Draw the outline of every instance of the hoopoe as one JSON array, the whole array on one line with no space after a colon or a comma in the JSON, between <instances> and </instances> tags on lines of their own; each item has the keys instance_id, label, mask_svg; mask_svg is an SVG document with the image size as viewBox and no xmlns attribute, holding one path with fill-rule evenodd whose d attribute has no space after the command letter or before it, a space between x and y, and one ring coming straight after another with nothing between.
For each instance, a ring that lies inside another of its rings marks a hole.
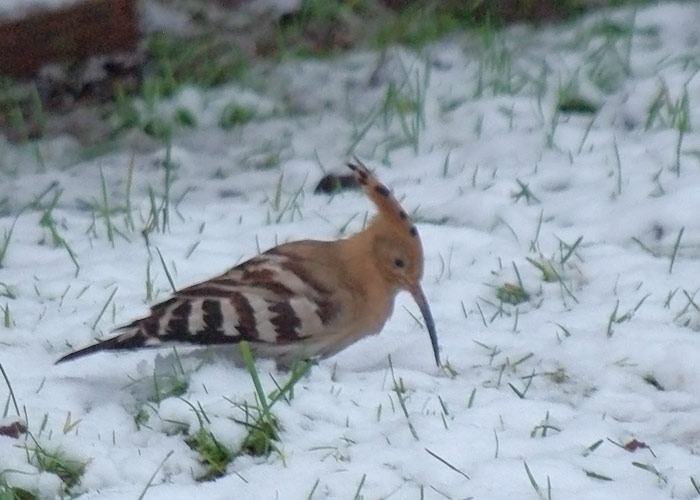
<instances>
[{"instance_id":1,"label":"hoopoe","mask_svg":"<svg viewBox=\"0 0 700 500\"><path fill-rule=\"evenodd\" d=\"M116 330L121 334L63 356L59 363L104 350L122 350L159 346L170 341L193 345L233 344L246 340L257 355L275 358L279 366L288 366L296 360L329 357L366 336L378 333L392 314L395 297L401 289L410 292L422 313L430 338L436 364L440 366L437 335L431 312L420 283L423 273L423 249L417 230L394 196L362 163L347 164L357 181L379 210L366 228L346 239L331 241L302 240L278 245L214 278L178 291L170 298L151 307L150 314Z\"/></svg>"}]
</instances>

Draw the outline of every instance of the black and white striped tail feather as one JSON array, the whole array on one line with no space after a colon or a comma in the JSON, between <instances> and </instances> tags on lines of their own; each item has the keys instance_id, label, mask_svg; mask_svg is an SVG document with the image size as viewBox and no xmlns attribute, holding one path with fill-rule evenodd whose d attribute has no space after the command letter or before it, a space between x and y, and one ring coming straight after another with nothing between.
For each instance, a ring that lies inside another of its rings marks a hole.
<instances>
[{"instance_id":1,"label":"black and white striped tail feather","mask_svg":"<svg viewBox=\"0 0 700 500\"><path fill-rule=\"evenodd\" d=\"M76 359L91 354L107 350L126 350L142 348L149 346L149 337L145 336L138 328L136 330L122 334L72 352L58 359L54 364L58 364ZM151 345L155 348L158 343Z\"/></svg>"}]
</instances>

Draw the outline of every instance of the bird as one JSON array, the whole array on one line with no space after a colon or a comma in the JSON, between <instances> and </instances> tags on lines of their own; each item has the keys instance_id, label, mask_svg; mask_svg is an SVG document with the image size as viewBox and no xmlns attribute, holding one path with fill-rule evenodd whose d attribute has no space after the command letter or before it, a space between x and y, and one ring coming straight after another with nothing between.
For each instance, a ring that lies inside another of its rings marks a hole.
<instances>
[{"instance_id":1,"label":"bird","mask_svg":"<svg viewBox=\"0 0 700 500\"><path fill-rule=\"evenodd\" d=\"M291 367L295 362L328 358L361 339L380 332L393 312L395 298L400 291L409 291L418 306L428 332L436 366L441 366L437 333L431 310L421 285L424 269L423 247L416 227L390 190L358 159L347 164L356 182L377 208L377 212L364 229L346 238L331 241L299 240L278 245L232 268L218 276L175 292L170 298L151 306L149 314L115 330L115 336L67 354L57 360L57 364L102 351L129 350L175 344L207 346L233 344L246 341L256 356L274 358L279 367Z\"/></svg>"}]
</instances>

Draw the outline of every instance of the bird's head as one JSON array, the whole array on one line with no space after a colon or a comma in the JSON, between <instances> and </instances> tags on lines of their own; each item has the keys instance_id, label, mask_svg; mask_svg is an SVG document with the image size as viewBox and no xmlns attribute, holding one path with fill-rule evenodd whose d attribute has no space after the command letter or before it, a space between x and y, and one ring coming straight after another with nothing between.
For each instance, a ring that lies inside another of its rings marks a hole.
<instances>
[{"instance_id":1,"label":"bird's head","mask_svg":"<svg viewBox=\"0 0 700 500\"><path fill-rule=\"evenodd\" d=\"M379 182L376 178L358 159L353 163L348 164L358 182L379 210L365 231L370 238L371 253L376 269L382 279L392 291L405 290L411 293L420 310L429 333L436 363L440 365L438 342L434 323L430 309L420 284L424 269L423 249L417 229L399 203L387 187Z\"/></svg>"}]
</instances>

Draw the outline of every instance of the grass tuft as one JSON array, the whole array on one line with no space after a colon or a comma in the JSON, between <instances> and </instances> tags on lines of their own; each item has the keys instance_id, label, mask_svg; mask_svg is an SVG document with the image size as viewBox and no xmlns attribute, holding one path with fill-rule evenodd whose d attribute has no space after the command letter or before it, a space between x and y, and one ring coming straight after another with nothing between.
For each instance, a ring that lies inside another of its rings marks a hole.
<instances>
[{"instance_id":1,"label":"grass tuft","mask_svg":"<svg viewBox=\"0 0 700 500\"><path fill-rule=\"evenodd\" d=\"M402 378L396 379L391 357L389 354L388 358L390 371L393 383L393 391L396 395L410 431L414 439L418 442L419 437L415 428L410 418L406 403L407 397L407 390L404 385Z\"/></svg>"},{"instance_id":2,"label":"grass tuft","mask_svg":"<svg viewBox=\"0 0 700 500\"><path fill-rule=\"evenodd\" d=\"M236 103L230 103L224 107L219 117L219 126L224 130L228 130L251 121L256 117L256 110Z\"/></svg>"},{"instance_id":3,"label":"grass tuft","mask_svg":"<svg viewBox=\"0 0 700 500\"><path fill-rule=\"evenodd\" d=\"M272 414L271 409L278 401L283 400L289 403L293 397L293 391L296 384L308 371L312 365L311 361L298 362L293 365L289 379L283 385L273 379L276 389L269 395L265 394L249 345L244 341L239 344L242 357L251 378L255 391L255 403L252 405L248 403L241 404L233 403L244 412L245 420L235 419L236 422L246 427L248 431L238 450L232 453L229 461L242 454L257 456L266 456L275 451L282 457L281 451L277 444L280 440L280 433L281 427L277 418Z\"/></svg>"},{"instance_id":4,"label":"grass tuft","mask_svg":"<svg viewBox=\"0 0 700 500\"><path fill-rule=\"evenodd\" d=\"M206 472L197 478L200 481L208 481L224 475L228 464L235 458L235 452L223 444L203 425L203 421L200 419L200 429L185 440L186 444L193 450L197 452L207 466Z\"/></svg>"},{"instance_id":5,"label":"grass tuft","mask_svg":"<svg viewBox=\"0 0 700 500\"><path fill-rule=\"evenodd\" d=\"M34 441L34 446L31 450L27 448L28 452L32 451L32 459L40 470L57 475L63 483L66 491L79 484L86 467L88 463L68 458L65 453L60 450L54 450L50 451L43 447L32 437Z\"/></svg>"},{"instance_id":6,"label":"grass tuft","mask_svg":"<svg viewBox=\"0 0 700 500\"><path fill-rule=\"evenodd\" d=\"M8 388L9 393L8 400L5 406L3 414L3 418L7 417L8 413L9 405L10 401L11 401L18 417L21 417L20 409L15 396L14 391L11 384L8 376L1 362L0 365L0 372Z\"/></svg>"},{"instance_id":7,"label":"grass tuft","mask_svg":"<svg viewBox=\"0 0 700 500\"><path fill-rule=\"evenodd\" d=\"M513 305L517 305L526 302L530 299L530 296L526 290L519 284L507 282L496 288L496 297L501 302Z\"/></svg>"},{"instance_id":8,"label":"grass tuft","mask_svg":"<svg viewBox=\"0 0 700 500\"><path fill-rule=\"evenodd\" d=\"M5 474L11 472L20 472L13 470L4 470L0 472L0 500L40 500L39 496L35 493L26 489L11 485L5 478Z\"/></svg>"}]
</instances>

